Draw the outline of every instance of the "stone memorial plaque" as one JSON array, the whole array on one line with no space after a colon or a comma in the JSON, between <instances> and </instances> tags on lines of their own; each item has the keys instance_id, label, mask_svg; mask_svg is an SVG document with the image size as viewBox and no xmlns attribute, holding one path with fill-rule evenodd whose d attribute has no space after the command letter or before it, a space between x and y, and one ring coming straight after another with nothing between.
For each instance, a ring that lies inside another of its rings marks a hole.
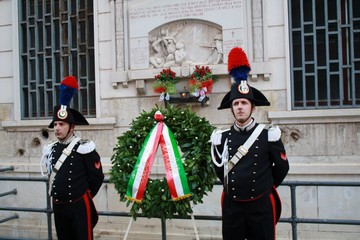
<instances>
[{"instance_id":1,"label":"stone memorial plaque","mask_svg":"<svg viewBox=\"0 0 360 240\"><path fill-rule=\"evenodd\" d=\"M244 11L241 0L199 0L148 1L128 1L128 13L130 45L130 69L163 68L177 66L204 64L220 64L224 63L224 55L234 46L242 45L244 40Z\"/></svg>"}]
</instances>

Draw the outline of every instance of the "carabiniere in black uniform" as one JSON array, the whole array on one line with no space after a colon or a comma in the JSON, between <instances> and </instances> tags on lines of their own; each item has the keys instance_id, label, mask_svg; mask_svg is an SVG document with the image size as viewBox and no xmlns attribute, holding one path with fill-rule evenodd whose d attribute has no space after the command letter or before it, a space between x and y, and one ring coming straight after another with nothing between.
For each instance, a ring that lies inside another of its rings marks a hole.
<instances>
[{"instance_id":1,"label":"carabiniere in black uniform","mask_svg":"<svg viewBox=\"0 0 360 240\"><path fill-rule=\"evenodd\" d=\"M250 69L250 65L243 49L236 47L228 53L228 72L234 81L229 92L223 98L218 110L229 108L232 112L236 122L226 131L215 130L211 136L212 148L212 157L217 175L224 186L222 197L222 234L224 240L275 240L276 236L275 226L280 217L281 207L281 202L276 190L288 173L289 167L284 146L281 140L281 130L276 126L259 125L251 116L256 106L269 106L271 102L257 89L248 85L247 79ZM237 118L234 112L244 110L248 115L246 119ZM241 106L243 101L245 105Z\"/></svg>"},{"instance_id":2,"label":"carabiniere in black uniform","mask_svg":"<svg viewBox=\"0 0 360 240\"><path fill-rule=\"evenodd\" d=\"M59 239L68 239L69 236L72 239L92 239L92 234L88 233L87 236L80 237L73 233L71 235L73 220L76 224L80 228L78 232L87 232L87 228L93 228L96 224L98 220L98 215L92 199L98 192L102 184L104 177L100 157L95 148L95 144L89 140L80 140L74 147L71 152L55 175L51 184L51 194L53 202L53 208L56 212L55 219ZM75 137L75 135L65 142L58 141L51 143L44 147L44 151L49 153L49 159L53 168L60 157L63 151Z\"/></svg>"},{"instance_id":3,"label":"carabiniere in black uniform","mask_svg":"<svg viewBox=\"0 0 360 240\"><path fill-rule=\"evenodd\" d=\"M243 201L250 201L258 198L271 190L273 186L278 187L287 174L289 167L285 157L285 151L284 146L280 139L271 139L269 142L268 131L279 131L274 127L270 127L270 129L264 129L251 147L246 155L242 157L240 161L232 168L228 174L228 185L226 195L227 195L234 200ZM258 124L253 120L251 124L242 130L235 124L228 130L222 133L221 144L218 148L219 152L222 152L225 140L228 139L229 160L236 154L238 148L246 142L255 129ZM224 167L216 168L217 175L224 185Z\"/></svg>"},{"instance_id":4,"label":"carabiniere in black uniform","mask_svg":"<svg viewBox=\"0 0 360 240\"><path fill-rule=\"evenodd\" d=\"M77 201L82 198L85 193L88 191L91 197L95 196L102 184L104 176L102 170L99 154L95 150L95 146L93 142L89 140L80 140L75 146L70 154L57 173L52 183L52 190L51 194L53 198L53 202L56 204L70 204ZM63 150L68 146L72 139L64 143L60 142L55 142L52 147L52 166L54 166L61 155Z\"/></svg>"},{"instance_id":5,"label":"carabiniere in black uniform","mask_svg":"<svg viewBox=\"0 0 360 240\"><path fill-rule=\"evenodd\" d=\"M76 125L89 125L84 116L76 110L70 107L71 98L78 92L78 84L75 76L67 76L62 81L60 85L60 96L59 103L61 104L54 107L54 113L52 122L48 126L50 129L64 126L68 128L66 136L48 144L43 147L42 166L46 166L47 170L46 175L41 167L42 174L49 177L55 224L57 236L59 240L93 240L93 229L98 220L98 215L92 198L97 194L102 184L104 177L100 157L96 150L95 142L88 140L82 140L74 135L74 130Z\"/></svg>"},{"instance_id":6,"label":"carabiniere in black uniform","mask_svg":"<svg viewBox=\"0 0 360 240\"><path fill-rule=\"evenodd\" d=\"M281 202L276 190L287 174L289 169L289 165L286 156L284 146L280 138L280 128L271 126L262 130L262 131L248 151L232 169L228 172L227 179L224 175L224 166L214 168L218 177L224 185L224 189L222 198L223 236L224 239L260 239L252 235L256 231L262 229L269 234L269 239L274 239L275 224L279 220L281 212ZM253 118L251 123L244 128L240 128L235 124L229 129L221 133L221 144L217 146L218 152L222 154L226 139L227 141L228 156L229 160L234 157L238 148L246 142L258 125ZM267 208L273 213L265 214L258 214L257 208ZM235 231L231 224L235 224L239 226L247 225L248 227L241 229L237 227ZM255 222L262 222L265 226L260 226L256 224L251 224L252 220ZM216 161L221 162L221 156L215 155ZM247 221L242 224L241 221ZM271 202L271 206L265 207L270 204ZM267 201L270 197L271 201Z\"/></svg>"}]
</instances>

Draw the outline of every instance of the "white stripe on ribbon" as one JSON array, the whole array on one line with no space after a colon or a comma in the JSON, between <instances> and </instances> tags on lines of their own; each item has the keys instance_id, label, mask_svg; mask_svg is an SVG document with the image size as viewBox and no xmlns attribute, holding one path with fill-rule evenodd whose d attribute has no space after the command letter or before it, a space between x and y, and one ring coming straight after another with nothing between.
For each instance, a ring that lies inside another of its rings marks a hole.
<instances>
[{"instance_id":1,"label":"white stripe on ribbon","mask_svg":"<svg viewBox=\"0 0 360 240\"><path fill-rule=\"evenodd\" d=\"M137 172L135 177L134 182L132 189L132 196L135 198L137 195L139 188L138 188L141 182L142 177L145 171L145 167L148 161L147 161L152 154L156 154L154 153L153 152L154 144L156 139L158 128L160 126L156 126L158 127L154 128L154 133L150 135L148 142L148 144L146 144L144 151L139 164Z\"/></svg>"},{"instance_id":2,"label":"white stripe on ribbon","mask_svg":"<svg viewBox=\"0 0 360 240\"><path fill-rule=\"evenodd\" d=\"M169 157L171 169L171 175L174 181L175 186L178 196L182 196L185 195L184 190L182 186L181 179L179 175L179 170L176 161L176 159L171 141L168 127L164 124L163 132L163 136L165 141L166 147L168 150Z\"/></svg>"}]
</instances>

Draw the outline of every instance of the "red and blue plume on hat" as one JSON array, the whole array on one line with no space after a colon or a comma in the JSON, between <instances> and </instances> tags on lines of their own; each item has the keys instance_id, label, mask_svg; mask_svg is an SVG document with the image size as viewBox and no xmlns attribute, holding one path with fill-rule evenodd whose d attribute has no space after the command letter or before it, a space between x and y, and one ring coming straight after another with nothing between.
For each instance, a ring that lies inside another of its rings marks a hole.
<instances>
[{"instance_id":1,"label":"red and blue plume on hat","mask_svg":"<svg viewBox=\"0 0 360 240\"><path fill-rule=\"evenodd\" d=\"M243 49L239 47L236 47L230 50L228 57L228 71L230 76L234 79L236 83L240 84L242 80L247 80L248 74L251 70L250 65L248 61L248 59Z\"/></svg>"},{"instance_id":2,"label":"red and blue plume on hat","mask_svg":"<svg viewBox=\"0 0 360 240\"><path fill-rule=\"evenodd\" d=\"M75 77L73 76L68 76L63 79L60 86L60 99L59 97L60 104L69 107L70 105L70 103L73 97L78 91L78 83Z\"/></svg>"}]
</instances>

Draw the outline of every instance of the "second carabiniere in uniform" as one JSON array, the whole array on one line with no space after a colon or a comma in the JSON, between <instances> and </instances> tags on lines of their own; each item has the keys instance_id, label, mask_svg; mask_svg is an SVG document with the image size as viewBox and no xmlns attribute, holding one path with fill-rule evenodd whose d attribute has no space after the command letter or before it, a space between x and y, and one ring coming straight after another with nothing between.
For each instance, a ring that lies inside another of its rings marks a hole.
<instances>
[{"instance_id":1,"label":"second carabiniere in uniform","mask_svg":"<svg viewBox=\"0 0 360 240\"><path fill-rule=\"evenodd\" d=\"M212 155L217 175L223 184L222 207L222 232L224 240L242 240L246 239L257 240L275 240L275 226L280 217L281 207L281 202L276 190L288 173L289 167L284 146L281 140L281 132L278 126L267 126L257 123L252 114L256 106L266 106L270 105L266 97L257 89L248 85L247 78L250 67L246 56L241 48L234 48L229 52L228 69L230 75L235 81L230 90L224 97L218 110L230 108L235 120L234 124L228 130L215 130L212 135Z\"/></svg>"},{"instance_id":2,"label":"second carabiniere in uniform","mask_svg":"<svg viewBox=\"0 0 360 240\"><path fill-rule=\"evenodd\" d=\"M54 128L55 136L58 140L44 146L42 162L47 167L47 174L43 174L49 176L55 223L58 240L93 240L93 229L98 220L98 215L92 198L97 194L102 184L104 177L100 157L95 148L95 143L90 140L83 140L74 134L75 125L88 125L87 121L80 112L69 107L72 96L77 92L78 85L75 77L69 76L64 79L61 83L60 90L60 105L54 107L54 117L48 128Z\"/></svg>"}]
</instances>

